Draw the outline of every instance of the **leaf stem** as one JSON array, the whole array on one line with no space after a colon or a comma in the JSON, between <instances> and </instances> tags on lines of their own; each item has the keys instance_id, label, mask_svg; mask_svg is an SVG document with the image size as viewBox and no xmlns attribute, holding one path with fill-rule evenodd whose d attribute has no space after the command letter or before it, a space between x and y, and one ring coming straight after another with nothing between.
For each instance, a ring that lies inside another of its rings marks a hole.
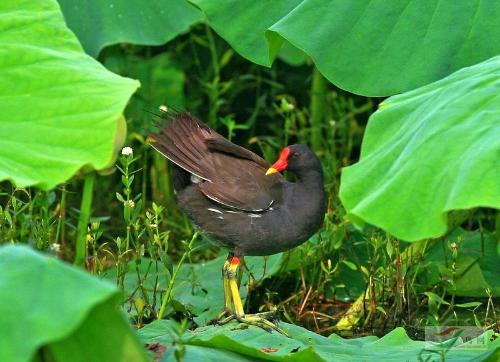
<instances>
[{"instance_id":1,"label":"leaf stem","mask_svg":"<svg viewBox=\"0 0 500 362\"><path fill-rule=\"evenodd\" d=\"M58 219L55 239L55 243L59 243L60 239L62 244L64 244L65 236L65 225L66 203L66 191L64 183L61 188L61 200L59 206Z\"/></svg>"},{"instance_id":2,"label":"leaf stem","mask_svg":"<svg viewBox=\"0 0 500 362\"><path fill-rule=\"evenodd\" d=\"M90 218L91 211L93 190L95 178L95 172L91 171L85 175L85 177L79 217L77 229L76 252L74 264L81 266L83 266L85 261L87 252L86 247L86 242L87 228Z\"/></svg>"},{"instance_id":3,"label":"leaf stem","mask_svg":"<svg viewBox=\"0 0 500 362\"><path fill-rule=\"evenodd\" d=\"M212 128L216 126L218 110L219 106L219 93L220 71L218 56L214 38L210 26L207 24L205 24L206 34L207 36L210 53L213 70L213 77L212 81L208 85L207 90L209 101L209 124Z\"/></svg>"},{"instance_id":4,"label":"leaf stem","mask_svg":"<svg viewBox=\"0 0 500 362\"><path fill-rule=\"evenodd\" d=\"M195 232L192 237L187 247L175 269L169 282L167 289L163 298L161 307L157 317L158 320L161 320L165 312L166 307L171 297L172 292L175 281L178 273L186 258L191 252L193 244L196 239L198 235L198 232Z\"/></svg>"},{"instance_id":5,"label":"leaf stem","mask_svg":"<svg viewBox=\"0 0 500 362\"><path fill-rule=\"evenodd\" d=\"M152 174L151 179L153 198L159 204L170 205L175 202L175 196L173 191L171 187L171 183L169 175L171 174L167 163L165 157L160 154L156 152L153 155L153 166L151 170Z\"/></svg>"},{"instance_id":6,"label":"leaf stem","mask_svg":"<svg viewBox=\"0 0 500 362\"><path fill-rule=\"evenodd\" d=\"M322 129L322 123L324 120L326 111L325 102L325 94L327 87L327 82L316 67L315 67L313 71L310 99L310 108L311 116L310 120L311 128L311 146L316 152L320 150L323 142Z\"/></svg>"}]
</instances>

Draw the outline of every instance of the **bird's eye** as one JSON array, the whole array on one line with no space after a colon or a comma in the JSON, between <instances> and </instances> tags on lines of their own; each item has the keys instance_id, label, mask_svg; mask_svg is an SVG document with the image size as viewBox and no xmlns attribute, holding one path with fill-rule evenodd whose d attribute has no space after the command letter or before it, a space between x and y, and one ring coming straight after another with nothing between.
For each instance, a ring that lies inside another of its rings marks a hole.
<instances>
[{"instance_id":1,"label":"bird's eye","mask_svg":"<svg viewBox=\"0 0 500 362\"><path fill-rule=\"evenodd\" d=\"M298 157L300 154L297 152L293 152L293 154L291 154L295 157Z\"/></svg>"}]
</instances>

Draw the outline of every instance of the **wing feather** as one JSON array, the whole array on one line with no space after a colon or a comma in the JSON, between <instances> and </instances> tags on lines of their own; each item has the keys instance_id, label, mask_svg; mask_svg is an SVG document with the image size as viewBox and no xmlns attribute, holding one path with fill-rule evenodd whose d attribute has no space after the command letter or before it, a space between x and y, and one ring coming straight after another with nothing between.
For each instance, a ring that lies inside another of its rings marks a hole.
<instances>
[{"instance_id":1,"label":"wing feather","mask_svg":"<svg viewBox=\"0 0 500 362\"><path fill-rule=\"evenodd\" d=\"M280 174L266 176L265 173L270 164L253 152L232 143L197 119L187 113L178 113L176 118L162 126L158 133L154 133L149 136L153 139L152 147L183 169L209 182L203 182L197 185L204 195L214 201L228 207L250 212L262 212L271 206L275 199L280 197L281 188L275 186L284 180Z\"/></svg>"}]
</instances>

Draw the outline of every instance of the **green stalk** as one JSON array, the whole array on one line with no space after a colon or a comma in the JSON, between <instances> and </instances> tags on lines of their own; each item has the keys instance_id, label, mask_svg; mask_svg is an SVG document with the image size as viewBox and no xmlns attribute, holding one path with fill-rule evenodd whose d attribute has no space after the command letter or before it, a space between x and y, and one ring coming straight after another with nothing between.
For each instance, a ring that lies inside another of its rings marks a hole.
<instances>
[{"instance_id":1,"label":"green stalk","mask_svg":"<svg viewBox=\"0 0 500 362\"><path fill-rule=\"evenodd\" d=\"M168 285L167 289L163 298L161 307L157 317L158 320L161 320L165 312L166 307L171 297L172 292L175 281L178 273L186 258L190 253L192 249L193 244L196 239L198 235L198 232L195 232L192 237L187 247L175 269L171 278Z\"/></svg>"},{"instance_id":2,"label":"green stalk","mask_svg":"<svg viewBox=\"0 0 500 362\"><path fill-rule=\"evenodd\" d=\"M213 79L210 85L208 90L209 106L209 125L212 127L216 127L218 110L219 92L220 70L218 57L217 50L213 36L212 31L207 23L205 26L210 51L211 61L213 68Z\"/></svg>"},{"instance_id":3,"label":"green stalk","mask_svg":"<svg viewBox=\"0 0 500 362\"><path fill-rule=\"evenodd\" d=\"M130 211L129 205L131 190L131 186L129 174L129 164L130 162L128 156L124 159L126 160L124 169L124 173L123 178L124 176L125 182L124 180L126 186L124 191L126 198L126 202L124 206L124 213L126 224L126 243L125 252L128 252L130 244L131 216L132 209Z\"/></svg>"},{"instance_id":4,"label":"green stalk","mask_svg":"<svg viewBox=\"0 0 500 362\"><path fill-rule=\"evenodd\" d=\"M173 202L174 198L174 194L171 188L171 184L169 176L170 173L168 169L167 163L165 157L160 154L156 152L153 155L153 166L151 170L151 181L153 197L151 198L160 204L167 205Z\"/></svg>"},{"instance_id":5,"label":"green stalk","mask_svg":"<svg viewBox=\"0 0 500 362\"><path fill-rule=\"evenodd\" d=\"M350 330L357 325L363 316L365 308L363 307L366 301L377 296L373 290L371 290L370 284L366 289L351 306L341 319L337 323L334 327L338 330ZM414 242L410 245L401 253L400 260L403 263L407 265L418 265L418 261L422 259L428 249L441 239L434 239L430 240L426 239L420 241ZM412 283L415 282L413 278Z\"/></svg>"},{"instance_id":6,"label":"green stalk","mask_svg":"<svg viewBox=\"0 0 500 362\"><path fill-rule=\"evenodd\" d=\"M86 174L85 177L83 189L83 194L81 202L80 212L77 229L76 249L76 253L75 257L74 264L81 266L83 266L87 255L86 244L87 226L89 223L91 211L93 190L95 178L95 172L92 171Z\"/></svg>"},{"instance_id":7,"label":"green stalk","mask_svg":"<svg viewBox=\"0 0 500 362\"><path fill-rule=\"evenodd\" d=\"M327 88L327 83L325 78L321 74L315 66L313 74L310 98L310 105L311 145L314 151L318 151L321 149L323 141L322 128L326 112L325 95Z\"/></svg>"},{"instance_id":8,"label":"green stalk","mask_svg":"<svg viewBox=\"0 0 500 362\"><path fill-rule=\"evenodd\" d=\"M61 242L64 243L65 237L65 225L66 203L66 192L65 185L62 185L61 190L61 196L60 207L56 232L55 242L57 243L59 242L59 238L61 238Z\"/></svg>"},{"instance_id":9,"label":"green stalk","mask_svg":"<svg viewBox=\"0 0 500 362\"><path fill-rule=\"evenodd\" d=\"M219 76L220 72L219 62L216 48L215 43L212 32L210 26L206 23L205 27L207 38L209 43L209 47L211 58L214 74L214 78Z\"/></svg>"}]
</instances>

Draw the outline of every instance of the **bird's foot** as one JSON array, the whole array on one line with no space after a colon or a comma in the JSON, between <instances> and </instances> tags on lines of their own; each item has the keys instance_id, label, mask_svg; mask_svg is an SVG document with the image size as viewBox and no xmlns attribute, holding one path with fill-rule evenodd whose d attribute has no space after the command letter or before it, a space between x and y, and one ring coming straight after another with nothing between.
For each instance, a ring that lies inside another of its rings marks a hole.
<instances>
[{"instance_id":1,"label":"bird's foot","mask_svg":"<svg viewBox=\"0 0 500 362\"><path fill-rule=\"evenodd\" d=\"M219 315L207 324L212 325L224 325L234 320L244 324L253 325L263 329L269 332L276 331L288 337L290 337L287 332L282 329L278 327L278 323L275 311L269 311L260 313L252 314L247 314L240 316L235 315L237 314L231 314L229 311L225 310L218 314Z\"/></svg>"},{"instance_id":2,"label":"bird's foot","mask_svg":"<svg viewBox=\"0 0 500 362\"><path fill-rule=\"evenodd\" d=\"M242 323L255 326L263 329L269 332L275 331L285 336L290 338L290 335L285 331L279 327L278 327L274 312L263 312L265 313L251 314L246 314L242 316L230 316L226 319L232 318L229 320L235 319Z\"/></svg>"},{"instance_id":3,"label":"bird's foot","mask_svg":"<svg viewBox=\"0 0 500 362\"><path fill-rule=\"evenodd\" d=\"M224 310L216 319L216 324L223 325L235 319L241 323L258 327L270 332L275 331L288 337L290 337L284 330L278 327L275 311L271 311L257 314L245 314L239 290L238 272L239 266L241 262L240 258L230 254L224 265L223 270L224 294L225 306Z\"/></svg>"},{"instance_id":4,"label":"bird's foot","mask_svg":"<svg viewBox=\"0 0 500 362\"><path fill-rule=\"evenodd\" d=\"M225 309L224 309L214 318L206 323L208 324L206 325L217 325L224 324L231 320L232 319L234 319L234 317L229 310ZM232 318L230 320L226 321L228 318Z\"/></svg>"},{"instance_id":5,"label":"bird's foot","mask_svg":"<svg viewBox=\"0 0 500 362\"><path fill-rule=\"evenodd\" d=\"M277 315L276 310L270 310L270 311L255 313L256 314L251 314L251 316L260 317L261 317L276 324L277 322Z\"/></svg>"}]
</instances>

